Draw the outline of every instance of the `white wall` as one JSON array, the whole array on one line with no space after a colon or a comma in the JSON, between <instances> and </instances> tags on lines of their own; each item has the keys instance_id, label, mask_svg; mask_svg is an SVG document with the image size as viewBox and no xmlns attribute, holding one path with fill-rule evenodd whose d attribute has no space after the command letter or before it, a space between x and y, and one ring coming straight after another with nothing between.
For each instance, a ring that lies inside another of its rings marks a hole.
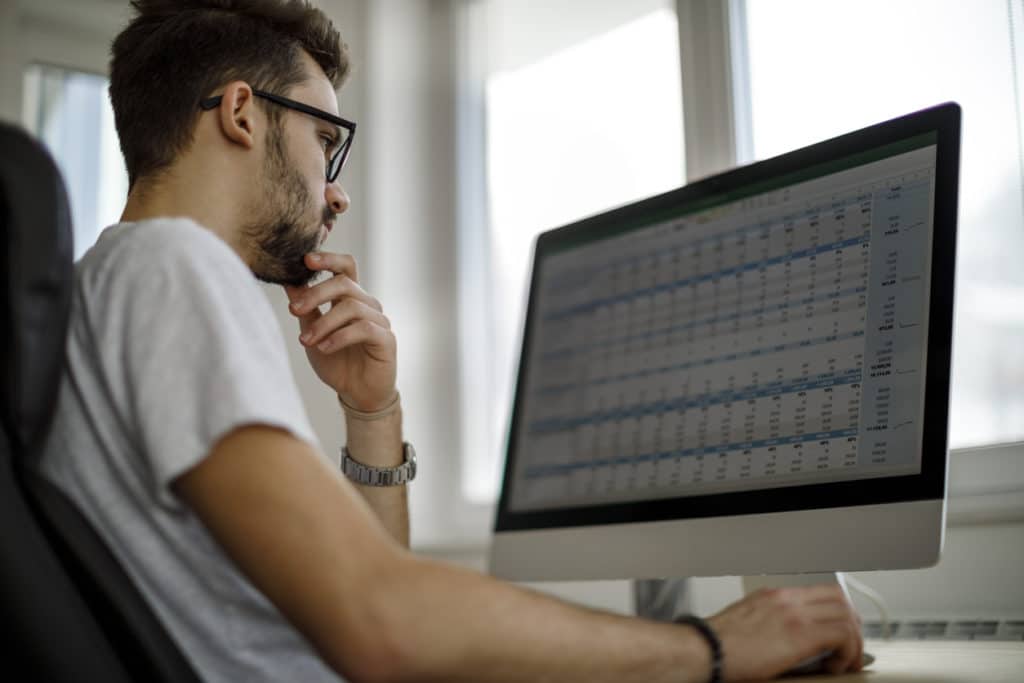
<instances>
[{"instance_id":1,"label":"white wall","mask_svg":"<svg viewBox=\"0 0 1024 683\"><path fill-rule=\"evenodd\" d=\"M377 162L369 167L370 253L368 271L373 272L373 285L389 313L399 341L399 382L404 404L406 437L416 445L423 466L410 494L414 544L421 545L442 540L453 516L451 492L458 490L460 439L459 424L456 263L453 25L447 3L400 0L374 0L367 35L372 42L365 71L371 88L370 140Z\"/></svg>"}]
</instances>

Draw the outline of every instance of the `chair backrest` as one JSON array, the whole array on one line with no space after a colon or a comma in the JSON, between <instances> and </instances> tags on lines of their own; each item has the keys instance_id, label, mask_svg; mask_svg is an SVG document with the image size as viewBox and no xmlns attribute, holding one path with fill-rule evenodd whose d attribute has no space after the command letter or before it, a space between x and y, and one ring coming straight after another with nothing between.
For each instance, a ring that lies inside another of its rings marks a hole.
<instances>
[{"instance_id":1,"label":"chair backrest","mask_svg":"<svg viewBox=\"0 0 1024 683\"><path fill-rule=\"evenodd\" d=\"M67 197L60 173L46 151L25 132L0 123L0 257L0 321L5 332L0 340L2 379L0 406L0 593L6 671L23 671L22 679L67 682L87 680L118 681L200 681L196 674L111 552L73 503L32 468L51 424L65 361L65 343L73 288L72 239Z\"/></svg>"}]
</instances>

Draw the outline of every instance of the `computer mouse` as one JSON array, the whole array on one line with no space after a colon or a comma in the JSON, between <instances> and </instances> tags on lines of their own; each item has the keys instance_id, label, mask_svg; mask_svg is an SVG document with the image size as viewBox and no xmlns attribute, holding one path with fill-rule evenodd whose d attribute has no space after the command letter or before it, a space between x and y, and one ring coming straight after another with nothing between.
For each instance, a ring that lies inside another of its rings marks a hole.
<instances>
[{"instance_id":1,"label":"computer mouse","mask_svg":"<svg viewBox=\"0 0 1024 683\"><path fill-rule=\"evenodd\" d=\"M825 662L832 655L832 651L825 651L802 661L782 674L782 677L823 674L828 672L825 666ZM864 652L862 656L862 667L866 667L875 661L875 657L869 653Z\"/></svg>"}]
</instances>

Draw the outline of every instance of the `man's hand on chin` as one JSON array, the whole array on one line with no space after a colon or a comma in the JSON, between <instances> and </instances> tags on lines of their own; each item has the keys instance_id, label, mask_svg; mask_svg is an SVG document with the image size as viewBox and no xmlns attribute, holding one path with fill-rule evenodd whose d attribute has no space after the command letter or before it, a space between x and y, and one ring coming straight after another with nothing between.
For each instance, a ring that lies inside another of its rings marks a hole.
<instances>
[{"instance_id":1,"label":"man's hand on chin","mask_svg":"<svg viewBox=\"0 0 1024 683\"><path fill-rule=\"evenodd\" d=\"M371 412L382 409L393 402L396 392L397 344L388 319L383 313L381 303L359 287L355 260L349 255L324 252L306 254L306 266L315 271L327 271L333 275L328 279L310 287L284 287L290 302L289 310L299 320L300 338L312 367L320 379L334 390L345 403L357 410ZM318 307L329 303L329 311L322 313Z\"/></svg>"}]
</instances>

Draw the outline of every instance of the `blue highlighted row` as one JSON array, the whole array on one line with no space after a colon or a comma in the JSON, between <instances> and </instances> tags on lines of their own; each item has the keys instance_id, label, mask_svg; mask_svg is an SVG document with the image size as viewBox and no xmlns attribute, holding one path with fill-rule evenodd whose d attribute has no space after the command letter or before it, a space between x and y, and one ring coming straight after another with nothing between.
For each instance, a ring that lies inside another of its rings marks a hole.
<instances>
[{"instance_id":1,"label":"blue highlighted row","mask_svg":"<svg viewBox=\"0 0 1024 683\"><path fill-rule=\"evenodd\" d=\"M784 228L787 223L803 218L820 216L824 211L841 212L845 213L847 206L860 205L864 202L873 200L873 193L864 193L854 198L830 203L828 207L815 207L783 216L770 221L767 220L745 225L733 230L717 235L711 235L679 245L676 249L681 250L708 243L720 243L730 238L758 233L764 236L770 235L773 228ZM568 283L572 286L586 283L594 276L601 271L651 258L650 253L621 260L610 261L594 267L584 274L577 274L573 277L568 274L553 280L547 289L562 289ZM866 211L862 207L861 214Z\"/></svg>"},{"instance_id":2,"label":"blue highlighted row","mask_svg":"<svg viewBox=\"0 0 1024 683\"><path fill-rule=\"evenodd\" d=\"M638 371L584 382L548 386L537 389L534 393L544 395L556 394L575 389L581 386L610 384L669 372L684 371L699 367L704 367L718 363L749 359L772 353L777 353L848 340L864 336L863 329L837 335L827 335L822 337L755 349L745 352L725 354L700 360Z\"/></svg>"},{"instance_id":3,"label":"blue highlighted row","mask_svg":"<svg viewBox=\"0 0 1024 683\"><path fill-rule=\"evenodd\" d=\"M736 390L728 390L696 397L682 397L639 404L632 406L596 412L572 418L549 418L532 421L527 432L532 435L570 431L585 425L619 421L624 419L639 418L669 412L683 411L791 393L797 393L862 382L863 368L856 368L840 373L820 375L816 378L784 382L773 382Z\"/></svg>"},{"instance_id":4,"label":"blue highlighted row","mask_svg":"<svg viewBox=\"0 0 1024 683\"><path fill-rule=\"evenodd\" d=\"M540 357L545 360L566 355L575 355L596 348L603 348L674 333L709 325L724 324L758 316L787 310L796 307L810 305L824 301L841 299L851 296L856 296L867 292L867 286L858 286L840 290L834 290L810 297L805 297L797 301L763 306L748 310L707 318L702 320L625 336L615 339L596 342L579 346L545 352Z\"/></svg>"},{"instance_id":5,"label":"blue highlighted row","mask_svg":"<svg viewBox=\"0 0 1024 683\"><path fill-rule=\"evenodd\" d=\"M869 243L869 233L865 231L863 235L827 244L800 250L774 257L759 260L714 272L681 279L671 282L638 289L633 291L601 298L546 313L543 320L555 320L590 312L604 306L609 306L632 299L652 296L660 293L732 276L742 272L748 272L796 260L818 256L817 255Z\"/></svg>"},{"instance_id":6,"label":"blue highlighted row","mask_svg":"<svg viewBox=\"0 0 1024 683\"><path fill-rule=\"evenodd\" d=\"M596 459L591 461L536 466L527 468L523 474L526 479L568 475L577 470L598 468L608 466L639 464L646 462L654 462L701 455L716 455L724 452L750 450L774 446L780 446L817 441L856 437L858 432L855 427L846 429L785 437L766 439L713 446L664 451L633 456L620 456Z\"/></svg>"}]
</instances>

